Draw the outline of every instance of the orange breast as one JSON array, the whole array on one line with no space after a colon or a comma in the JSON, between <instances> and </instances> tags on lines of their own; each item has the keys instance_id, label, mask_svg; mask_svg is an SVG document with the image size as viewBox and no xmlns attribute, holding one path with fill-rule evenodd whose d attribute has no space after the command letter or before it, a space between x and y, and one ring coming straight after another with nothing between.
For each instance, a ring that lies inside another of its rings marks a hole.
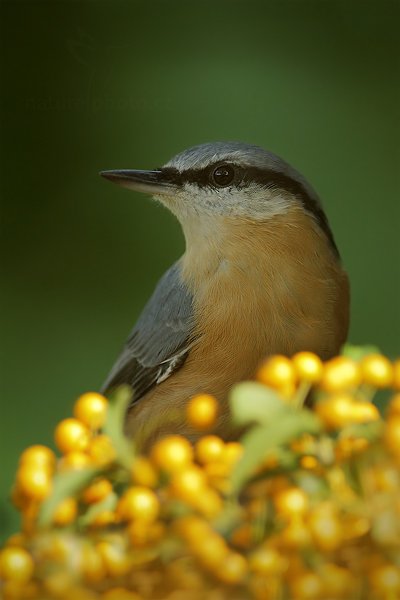
<instances>
[{"instance_id":1,"label":"orange breast","mask_svg":"<svg viewBox=\"0 0 400 600\"><path fill-rule=\"evenodd\" d=\"M147 394L131 412L128 419L127 428L129 434L144 440L173 432L182 432L191 436L184 419L184 407L191 395L200 392L215 394L221 405L219 428L224 437L230 436L226 398L228 390L236 382L253 376L259 362L268 354L281 353L289 356L300 350L311 350L325 359L337 353L347 337L349 304L349 292L347 276L338 263L324 236L310 218L301 211L294 209L291 213L277 217L266 223L254 222L242 223L236 219L229 222L226 218L221 231L220 243L204 246L204 257L186 252L183 261L183 275L195 298L196 342L182 368Z\"/></svg>"}]
</instances>

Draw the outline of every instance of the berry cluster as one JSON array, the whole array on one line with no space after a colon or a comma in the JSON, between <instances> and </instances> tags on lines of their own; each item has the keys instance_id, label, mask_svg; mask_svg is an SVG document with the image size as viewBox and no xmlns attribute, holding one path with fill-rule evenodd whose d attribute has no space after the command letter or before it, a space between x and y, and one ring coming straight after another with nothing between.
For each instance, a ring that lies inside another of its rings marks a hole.
<instances>
[{"instance_id":1,"label":"berry cluster","mask_svg":"<svg viewBox=\"0 0 400 600\"><path fill-rule=\"evenodd\" d=\"M392 362L377 352L352 349L325 363L312 353L302 352L291 358L272 356L260 366L256 381L240 383L232 389L230 400L232 419L244 433L238 441L224 441L212 431L219 413L216 399L204 393L188 401L186 419L200 433L196 443L176 434L157 441L146 455L139 455L121 433L130 391L121 387L109 400L96 393L86 393L76 400L72 417L62 420L55 429L55 442L62 456L41 445L28 447L21 455L11 499L22 516L21 532L10 537L0 552L0 596L6 600L149 600L251 600L338 600L342 599L395 600L400 596L400 360ZM379 389L390 390L383 418L372 400Z\"/></svg>"}]
</instances>

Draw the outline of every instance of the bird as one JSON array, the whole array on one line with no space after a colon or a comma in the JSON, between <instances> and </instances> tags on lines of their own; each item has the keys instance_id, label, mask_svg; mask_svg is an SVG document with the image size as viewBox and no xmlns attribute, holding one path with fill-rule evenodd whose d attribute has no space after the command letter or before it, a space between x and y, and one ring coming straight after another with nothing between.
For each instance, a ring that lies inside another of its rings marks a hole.
<instances>
[{"instance_id":1,"label":"bird","mask_svg":"<svg viewBox=\"0 0 400 600\"><path fill-rule=\"evenodd\" d=\"M228 397L229 391L235 383L253 377L263 358L275 354L290 356L299 351L312 351L324 360L337 354L347 337L349 322L349 283L333 234L317 193L300 173L279 156L258 146L241 142L211 142L194 146L178 154L161 167L150 170L107 170L100 173L103 177L130 190L146 193L169 209L179 221L185 238L185 253L162 275L101 389L106 394L122 384L130 385L134 393L126 415L125 433L144 449L166 435L179 434L195 439L197 434L184 418L188 399L200 393L212 394L218 400L219 412L215 430L224 440L235 439L237 432L230 419Z\"/></svg>"}]
</instances>

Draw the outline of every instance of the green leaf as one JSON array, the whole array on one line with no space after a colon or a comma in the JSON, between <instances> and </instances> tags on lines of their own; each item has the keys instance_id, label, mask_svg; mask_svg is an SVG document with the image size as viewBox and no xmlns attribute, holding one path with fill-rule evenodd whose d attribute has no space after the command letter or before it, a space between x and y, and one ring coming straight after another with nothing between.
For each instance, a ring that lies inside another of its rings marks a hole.
<instances>
[{"instance_id":1,"label":"green leaf","mask_svg":"<svg viewBox=\"0 0 400 600\"><path fill-rule=\"evenodd\" d=\"M242 425L251 422L268 423L275 419L277 414L287 410L287 406L275 392L262 384L252 381L245 381L234 386L230 394L230 403L233 419L237 425Z\"/></svg>"},{"instance_id":2,"label":"green leaf","mask_svg":"<svg viewBox=\"0 0 400 600\"><path fill-rule=\"evenodd\" d=\"M312 473L300 470L297 470L294 475L295 480L297 485L303 489L310 497L320 499L329 497L331 491L329 486L327 480L319 475L316 475Z\"/></svg>"},{"instance_id":3,"label":"green leaf","mask_svg":"<svg viewBox=\"0 0 400 600\"><path fill-rule=\"evenodd\" d=\"M225 504L224 509L218 517L214 520L212 524L213 528L225 537L226 537L232 532L235 527L243 521L244 517L244 513L243 508L238 502L232 501L227 501Z\"/></svg>"},{"instance_id":4,"label":"green leaf","mask_svg":"<svg viewBox=\"0 0 400 600\"><path fill-rule=\"evenodd\" d=\"M346 344L342 347L341 354L350 358L358 362L366 355L381 353L380 349L376 346L372 345L359 346L348 344Z\"/></svg>"},{"instance_id":5,"label":"green leaf","mask_svg":"<svg viewBox=\"0 0 400 600\"><path fill-rule=\"evenodd\" d=\"M308 410L297 411L289 408L281 412L280 418L271 423L256 426L244 435L241 440L244 447L244 453L241 459L237 464L232 474L231 482L234 493L240 490L245 481L252 477L256 468L264 459L267 452L296 438L305 433L316 433L320 430L321 426L316 416Z\"/></svg>"},{"instance_id":6,"label":"green leaf","mask_svg":"<svg viewBox=\"0 0 400 600\"><path fill-rule=\"evenodd\" d=\"M97 467L90 467L79 470L74 470L58 473L53 480L53 491L50 497L42 504L38 519L38 523L39 527L44 527L50 524L55 510L61 501L69 497L76 497L84 488L88 486L91 482L102 470Z\"/></svg>"},{"instance_id":7,"label":"green leaf","mask_svg":"<svg viewBox=\"0 0 400 600\"><path fill-rule=\"evenodd\" d=\"M117 504L118 500L118 496L115 492L111 492L101 501L94 504L90 506L86 512L79 519L79 526L85 527L91 524L97 515L104 511L113 511Z\"/></svg>"},{"instance_id":8,"label":"green leaf","mask_svg":"<svg viewBox=\"0 0 400 600\"><path fill-rule=\"evenodd\" d=\"M128 440L124 433L124 428L126 413L132 398L132 389L128 386L120 386L110 395L106 421L103 428L104 433L110 437L117 454L117 458L118 462L127 468L131 466L134 454L134 448L132 442Z\"/></svg>"}]
</instances>

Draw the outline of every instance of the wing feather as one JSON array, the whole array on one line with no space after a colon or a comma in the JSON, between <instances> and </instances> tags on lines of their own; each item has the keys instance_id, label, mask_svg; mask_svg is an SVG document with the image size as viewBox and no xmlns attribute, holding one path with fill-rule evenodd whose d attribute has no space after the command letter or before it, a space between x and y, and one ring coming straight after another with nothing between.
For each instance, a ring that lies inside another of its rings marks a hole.
<instances>
[{"instance_id":1,"label":"wing feather","mask_svg":"<svg viewBox=\"0 0 400 600\"><path fill-rule=\"evenodd\" d=\"M182 280L179 260L161 278L132 331L119 357L102 387L102 393L107 392L121 384L130 384L134 391L134 404L153 387L166 379L173 373L182 366L188 354L192 342L193 326L193 317L192 296Z\"/></svg>"}]
</instances>

